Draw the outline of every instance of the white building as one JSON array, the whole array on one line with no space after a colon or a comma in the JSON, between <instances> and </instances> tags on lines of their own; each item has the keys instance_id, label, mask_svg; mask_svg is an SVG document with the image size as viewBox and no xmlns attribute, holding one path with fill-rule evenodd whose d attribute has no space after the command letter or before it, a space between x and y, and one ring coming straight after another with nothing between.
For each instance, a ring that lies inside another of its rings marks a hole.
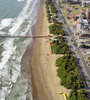
<instances>
[{"instance_id":1,"label":"white building","mask_svg":"<svg viewBox=\"0 0 90 100\"><path fill-rule=\"evenodd\" d=\"M90 0L83 0L82 3L82 7L90 6Z\"/></svg>"}]
</instances>

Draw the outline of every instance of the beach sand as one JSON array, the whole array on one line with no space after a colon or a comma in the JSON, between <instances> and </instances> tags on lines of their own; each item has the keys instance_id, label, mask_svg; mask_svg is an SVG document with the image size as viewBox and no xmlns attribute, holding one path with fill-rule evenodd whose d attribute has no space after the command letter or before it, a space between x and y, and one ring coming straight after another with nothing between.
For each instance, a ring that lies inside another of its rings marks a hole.
<instances>
[{"instance_id":1,"label":"beach sand","mask_svg":"<svg viewBox=\"0 0 90 100\"><path fill-rule=\"evenodd\" d=\"M57 75L57 67L55 66L55 62L57 58L62 56L64 55L60 55L50 54L50 46L48 38L36 38L38 39L34 39L33 49L32 51L32 55L30 66L31 71L32 75L32 87L34 88L32 88L34 100L64 100L64 98L62 94L60 95L59 96L58 92L62 92L66 93L67 97L69 95L69 91L71 90L68 90L62 86L60 86L60 79ZM34 35L49 35L49 31L48 26L50 25L47 20L47 17L45 7L45 3L44 5L45 0L41 0L40 11L39 11L40 13L38 17L38 20L36 26L35 32L36 34Z\"/></svg>"}]
</instances>

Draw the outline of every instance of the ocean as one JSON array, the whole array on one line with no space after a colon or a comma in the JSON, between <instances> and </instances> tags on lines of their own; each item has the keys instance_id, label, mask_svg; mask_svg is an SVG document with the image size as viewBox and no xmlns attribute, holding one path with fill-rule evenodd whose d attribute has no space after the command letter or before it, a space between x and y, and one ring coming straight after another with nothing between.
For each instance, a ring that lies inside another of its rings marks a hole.
<instances>
[{"instance_id":1,"label":"ocean","mask_svg":"<svg viewBox=\"0 0 90 100\"><path fill-rule=\"evenodd\" d=\"M30 43L33 40L28 38L27 39L23 38L1 38L0 36L0 100L33 100L32 93L32 88L30 83L28 87L28 81L27 74L24 70L24 69L21 65L22 56L23 56L25 52L27 47ZM28 35L32 35L32 32L31 27L35 24L37 20L38 10L40 4L40 0L0 0L0 34L11 35L19 35L23 36ZM28 90L29 88L29 92Z\"/></svg>"}]
</instances>

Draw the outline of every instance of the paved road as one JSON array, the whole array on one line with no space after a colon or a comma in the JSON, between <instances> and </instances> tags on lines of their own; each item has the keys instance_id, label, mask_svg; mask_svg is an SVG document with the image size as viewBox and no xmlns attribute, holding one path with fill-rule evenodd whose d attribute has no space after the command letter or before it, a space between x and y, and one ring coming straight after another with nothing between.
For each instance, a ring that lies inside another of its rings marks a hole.
<instances>
[{"instance_id":1,"label":"paved road","mask_svg":"<svg viewBox=\"0 0 90 100\"><path fill-rule=\"evenodd\" d=\"M68 44L71 50L72 51L76 61L79 68L80 74L81 72L82 78L83 80L85 85L85 89L89 91L87 92L90 92L90 86L88 85L90 85L88 81L87 82L87 77L89 80L90 74L90 70L88 70L88 68L83 56L81 53L80 49L79 49L75 40L74 41L74 36L72 30L70 26L65 18L65 17L62 13L62 12L59 7L54 0L53 0L53 4L54 3L57 10L59 11L58 15L61 19L61 15L63 19L61 20L64 20L65 25L63 25L63 29L64 27L67 32L68 30L68 35L70 36L67 36L68 42ZM72 40L73 41L75 45L72 44Z\"/></svg>"}]
</instances>

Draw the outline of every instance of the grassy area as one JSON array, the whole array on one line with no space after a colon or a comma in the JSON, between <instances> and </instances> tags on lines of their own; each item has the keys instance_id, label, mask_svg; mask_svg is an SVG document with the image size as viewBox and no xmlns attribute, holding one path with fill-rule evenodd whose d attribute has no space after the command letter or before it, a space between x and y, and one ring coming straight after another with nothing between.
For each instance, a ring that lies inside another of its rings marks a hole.
<instances>
[{"instance_id":1,"label":"grassy area","mask_svg":"<svg viewBox=\"0 0 90 100\"><path fill-rule=\"evenodd\" d=\"M68 23L73 24L73 21L71 20L68 21L70 22Z\"/></svg>"},{"instance_id":2,"label":"grassy area","mask_svg":"<svg viewBox=\"0 0 90 100\"><path fill-rule=\"evenodd\" d=\"M83 7L78 4L76 4L70 5L69 3L69 7L72 9L73 6L78 9L82 9L80 10L85 9L90 8L90 7Z\"/></svg>"},{"instance_id":3,"label":"grassy area","mask_svg":"<svg viewBox=\"0 0 90 100\"><path fill-rule=\"evenodd\" d=\"M72 10L71 14L80 14L81 12L81 10Z\"/></svg>"},{"instance_id":4,"label":"grassy area","mask_svg":"<svg viewBox=\"0 0 90 100\"><path fill-rule=\"evenodd\" d=\"M89 81L90 83L90 80L88 80Z\"/></svg>"},{"instance_id":5,"label":"grassy area","mask_svg":"<svg viewBox=\"0 0 90 100\"><path fill-rule=\"evenodd\" d=\"M69 9L70 8L71 10L73 6L75 6L73 7L78 9L76 10L73 9L71 13L69 14L80 14L81 12L80 5L73 5L69 5ZM68 12L64 9L62 11L65 17L68 17ZM64 7L64 8L68 8L68 7L66 7L66 3L62 3L59 5ZM69 22L72 26L73 22L72 19L68 19ZM81 8L82 8L82 7L81 6Z\"/></svg>"},{"instance_id":6,"label":"grassy area","mask_svg":"<svg viewBox=\"0 0 90 100\"><path fill-rule=\"evenodd\" d=\"M64 11L62 11L65 16L67 17L68 16L68 12Z\"/></svg>"},{"instance_id":7,"label":"grassy area","mask_svg":"<svg viewBox=\"0 0 90 100\"><path fill-rule=\"evenodd\" d=\"M80 14L82 9L85 9L90 8L90 7L83 7L78 4L72 4L74 5L70 4L69 4L69 8L74 10L72 10L71 14ZM66 3L62 3L59 5L65 8L68 8L68 7L66 7ZM67 16L67 12L64 10L63 9L63 13L66 17ZM77 10L72 9L75 8L77 9Z\"/></svg>"},{"instance_id":8,"label":"grassy area","mask_svg":"<svg viewBox=\"0 0 90 100\"><path fill-rule=\"evenodd\" d=\"M65 6L67 4L65 3L60 3L61 6Z\"/></svg>"}]
</instances>

